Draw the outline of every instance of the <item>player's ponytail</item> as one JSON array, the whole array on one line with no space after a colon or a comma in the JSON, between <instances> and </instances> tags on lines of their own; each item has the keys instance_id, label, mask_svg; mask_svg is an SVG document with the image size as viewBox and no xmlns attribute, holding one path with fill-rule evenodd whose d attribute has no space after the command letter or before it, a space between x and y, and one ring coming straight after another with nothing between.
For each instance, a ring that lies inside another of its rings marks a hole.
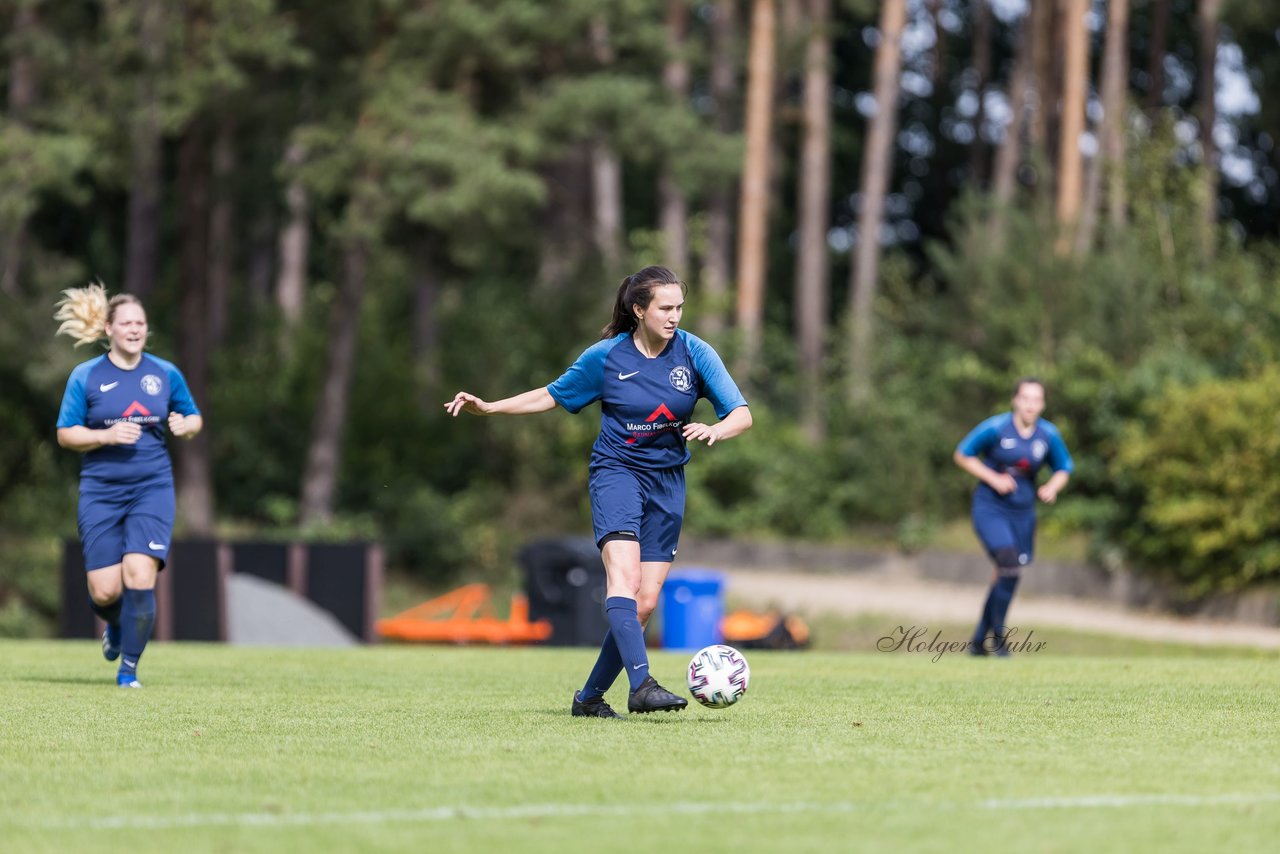
<instances>
[{"instance_id":1,"label":"player's ponytail","mask_svg":"<svg viewBox=\"0 0 1280 854\"><path fill-rule=\"evenodd\" d=\"M106 328L114 316L116 308L123 304L142 304L137 298L128 294L120 294L108 299L101 281L82 287L63 290L64 298L58 302L54 319L61 322L56 334L65 334L75 339L77 347L106 338Z\"/></svg>"},{"instance_id":2,"label":"player's ponytail","mask_svg":"<svg viewBox=\"0 0 1280 854\"><path fill-rule=\"evenodd\" d=\"M649 266L623 279L619 286L611 320L602 330L602 339L609 339L619 334L633 332L639 326L633 307L647 308L652 300L653 292L656 287L667 284L678 284L684 292L685 286L670 269L660 266Z\"/></svg>"}]
</instances>

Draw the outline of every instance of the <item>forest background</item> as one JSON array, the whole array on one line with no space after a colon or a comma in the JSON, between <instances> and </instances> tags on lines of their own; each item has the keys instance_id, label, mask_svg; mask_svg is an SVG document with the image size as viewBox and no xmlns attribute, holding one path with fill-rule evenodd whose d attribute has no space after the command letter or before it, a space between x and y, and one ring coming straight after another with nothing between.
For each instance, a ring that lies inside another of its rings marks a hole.
<instances>
[{"instance_id":1,"label":"forest background","mask_svg":"<svg viewBox=\"0 0 1280 854\"><path fill-rule=\"evenodd\" d=\"M381 539L394 569L432 585L509 575L515 548L533 534L587 531L586 462L596 416L449 420L441 405L460 388L494 399L548 383L600 334L620 277L651 262L672 266L690 286L684 326L714 343L749 396L757 427L741 439L693 453L686 532L693 535L867 541L918 549L967 512L968 479L949 462L957 440L981 418L1005 408L1016 377L1038 375L1078 467L1063 501L1042 516L1050 533L1079 535L1097 565L1155 574L1190 599L1264 584L1280 575L1280 241L1280 105L1266 96L1280 78L1280 6L1242 0L415 0L0 0L0 414L0 635L45 634L55 611L60 540L75 535L77 456L56 446L53 425L70 368L97 352L54 337L53 307L63 289L97 280L146 302L155 353L181 366L207 419L200 439L175 444L181 536Z\"/></svg>"}]
</instances>

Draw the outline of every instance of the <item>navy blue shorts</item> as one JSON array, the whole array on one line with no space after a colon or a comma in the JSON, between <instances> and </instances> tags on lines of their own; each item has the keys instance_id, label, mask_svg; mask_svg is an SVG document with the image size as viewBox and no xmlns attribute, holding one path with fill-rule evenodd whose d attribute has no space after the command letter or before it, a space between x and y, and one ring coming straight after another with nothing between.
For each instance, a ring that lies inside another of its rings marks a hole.
<instances>
[{"instance_id":1,"label":"navy blue shorts","mask_svg":"<svg viewBox=\"0 0 1280 854\"><path fill-rule=\"evenodd\" d=\"M166 560L175 518L175 497L172 479L167 478L134 484L105 484L81 480L78 514L78 527L87 571L120 564L125 553L141 553L157 558L162 568Z\"/></svg>"},{"instance_id":2,"label":"navy blue shorts","mask_svg":"<svg viewBox=\"0 0 1280 854\"><path fill-rule=\"evenodd\" d=\"M979 505L976 501L972 513L973 526L984 547L994 560L996 550L1011 547L1017 549L1020 565L1025 566L1031 564L1034 558L1034 545L1036 526L1036 517L1034 511L1011 511Z\"/></svg>"},{"instance_id":3,"label":"navy blue shorts","mask_svg":"<svg viewBox=\"0 0 1280 854\"><path fill-rule=\"evenodd\" d=\"M641 562L672 562L677 551L685 504L685 480L683 467L648 470L640 470L619 466L599 466L590 469L589 486L595 539L598 547L608 534L622 532L634 533L640 542Z\"/></svg>"}]
</instances>

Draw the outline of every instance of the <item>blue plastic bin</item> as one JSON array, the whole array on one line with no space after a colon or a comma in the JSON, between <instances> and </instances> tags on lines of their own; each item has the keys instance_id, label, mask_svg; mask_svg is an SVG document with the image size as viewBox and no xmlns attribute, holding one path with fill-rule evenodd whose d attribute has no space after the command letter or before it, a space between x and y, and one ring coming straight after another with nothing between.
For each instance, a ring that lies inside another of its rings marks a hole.
<instances>
[{"instance_id":1,"label":"blue plastic bin","mask_svg":"<svg viewBox=\"0 0 1280 854\"><path fill-rule=\"evenodd\" d=\"M723 642L721 623L724 613L724 578L720 572L702 569L688 569L669 573L662 590L660 600L661 612L662 646L667 649L695 651L709 645Z\"/></svg>"}]
</instances>

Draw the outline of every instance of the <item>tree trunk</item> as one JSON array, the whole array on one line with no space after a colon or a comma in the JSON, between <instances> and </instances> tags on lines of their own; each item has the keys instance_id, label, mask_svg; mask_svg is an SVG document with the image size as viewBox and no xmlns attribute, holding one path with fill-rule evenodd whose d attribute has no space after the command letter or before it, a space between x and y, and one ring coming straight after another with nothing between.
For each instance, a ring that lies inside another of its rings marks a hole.
<instances>
[{"instance_id":1,"label":"tree trunk","mask_svg":"<svg viewBox=\"0 0 1280 854\"><path fill-rule=\"evenodd\" d=\"M139 35L144 61L137 78L137 92L131 124L131 171L125 277L125 290L144 299L154 291L158 273L161 187L161 126L159 98L156 81L162 69L166 0L138 0Z\"/></svg>"},{"instance_id":2,"label":"tree trunk","mask_svg":"<svg viewBox=\"0 0 1280 854\"><path fill-rule=\"evenodd\" d=\"M544 172L548 193L542 225L541 253L536 281L538 290L545 294L557 292L582 263L585 246L583 236L590 227L591 190L590 151L586 145L576 145L567 150L562 158L547 165Z\"/></svg>"},{"instance_id":3,"label":"tree trunk","mask_svg":"<svg viewBox=\"0 0 1280 854\"><path fill-rule=\"evenodd\" d=\"M736 320L742 343L738 369L746 377L758 362L763 317L767 248L767 209L769 197L769 153L773 99L775 52L775 9L773 0L753 0L749 54L746 119L746 153L740 193L740 228L738 248L738 287Z\"/></svg>"},{"instance_id":4,"label":"tree trunk","mask_svg":"<svg viewBox=\"0 0 1280 854\"><path fill-rule=\"evenodd\" d=\"M205 416L209 417L208 381L209 341L207 324L209 256L209 160L207 142L203 126L196 122L188 130L180 145L178 168L178 192L181 199L180 214L181 241L180 260L182 287L180 315L182 321L180 333L181 367L191 392ZM194 440L174 440L173 446L177 463L176 490L179 514L186 534L205 537L213 533L215 520L209 432L203 430Z\"/></svg>"},{"instance_id":5,"label":"tree trunk","mask_svg":"<svg viewBox=\"0 0 1280 854\"><path fill-rule=\"evenodd\" d=\"M770 100L775 118L769 137L770 145L767 160L769 165L768 200L765 206L766 212L781 209L785 204L783 200L786 191L788 154L784 144L792 137L791 125L799 134L803 108L795 94L803 90L804 54L807 33L801 25L803 18L802 9L807 0L776 0L775 20L773 93Z\"/></svg>"},{"instance_id":6,"label":"tree trunk","mask_svg":"<svg viewBox=\"0 0 1280 854\"><path fill-rule=\"evenodd\" d=\"M39 23L36 3L19 4L14 14L14 22L10 41L13 53L10 63L7 110L10 120L19 125L26 125L26 116L35 103L37 87L35 60L29 49ZM0 223L0 291L15 297L19 291L27 240L25 219L15 218L16 222Z\"/></svg>"},{"instance_id":7,"label":"tree trunk","mask_svg":"<svg viewBox=\"0 0 1280 854\"><path fill-rule=\"evenodd\" d=\"M730 182L719 182L708 194L707 247L702 268L702 281L707 296L699 330L710 338L718 336L725 328L731 278L733 196ZM735 125L732 107L737 90L737 27L736 0L716 0L711 25L712 52L710 78L712 109L717 130L722 133L730 133Z\"/></svg>"},{"instance_id":8,"label":"tree trunk","mask_svg":"<svg viewBox=\"0 0 1280 854\"><path fill-rule=\"evenodd\" d=\"M619 271L622 254L622 172L620 160L609 144L598 141L592 144L590 153L593 197L593 235L596 247L607 270L612 273Z\"/></svg>"},{"instance_id":9,"label":"tree trunk","mask_svg":"<svg viewBox=\"0 0 1280 854\"><path fill-rule=\"evenodd\" d=\"M680 276L688 276L688 208L687 197L672 173L670 155L659 177L660 224L664 237L665 264ZM689 62L686 57L689 9L687 0L667 0L666 25L668 48L671 52L664 67L664 85L672 100L679 104L686 104L689 98L690 74Z\"/></svg>"},{"instance_id":10,"label":"tree trunk","mask_svg":"<svg viewBox=\"0 0 1280 854\"><path fill-rule=\"evenodd\" d=\"M230 113L220 119L212 156L213 186L213 200L209 224L208 304L207 319L210 351L217 351L224 341L227 327L234 253L233 241L235 212L233 186L235 167L235 120Z\"/></svg>"},{"instance_id":11,"label":"tree trunk","mask_svg":"<svg viewBox=\"0 0 1280 854\"><path fill-rule=\"evenodd\" d=\"M682 278L689 276L688 227L688 204L686 195L676 181L669 168L664 168L659 177L658 188L660 200L660 227L664 237L664 264Z\"/></svg>"},{"instance_id":12,"label":"tree trunk","mask_svg":"<svg viewBox=\"0 0 1280 854\"><path fill-rule=\"evenodd\" d=\"M364 237L349 234L344 241L342 278L331 311L328 340L329 345L321 392L314 415L303 477L300 507L300 524L305 527L325 525L333 520L342 455L342 445L347 423L351 381L354 374L369 249ZM362 222L360 202L352 201L357 209L349 212L350 222Z\"/></svg>"},{"instance_id":13,"label":"tree trunk","mask_svg":"<svg viewBox=\"0 0 1280 854\"><path fill-rule=\"evenodd\" d=\"M1099 130L1099 146L1087 171L1085 197L1075 244L1076 255L1082 256L1088 253L1094 244L1104 181L1107 187L1109 221L1114 228L1121 227L1124 217L1124 129L1127 105L1126 92L1127 88L1128 0L1112 0L1108 5L1108 19L1105 37L1102 79L1103 118Z\"/></svg>"},{"instance_id":14,"label":"tree trunk","mask_svg":"<svg viewBox=\"0 0 1280 854\"><path fill-rule=\"evenodd\" d=\"M806 435L816 444L825 434L822 408L823 394L823 373L829 299L829 274L827 235L830 221L831 119L832 82L830 21L832 0L807 0L810 24L805 53L804 118L800 166L799 241L795 279L796 295L797 340L803 387L802 421Z\"/></svg>"},{"instance_id":15,"label":"tree trunk","mask_svg":"<svg viewBox=\"0 0 1280 854\"><path fill-rule=\"evenodd\" d=\"M932 80L935 92L943 91L948 84L947 54L948 50L948 31L941 25L940 14L942 7L942 0L927 0L926 5L927 10L934 23L935 43L933 50L933 57ZM974 0L979 4L984 4L984 0Z\"/></svg>"},{"instance_id":16,"label":"tree trunk","mask_svg":"<svg viewBox=\"0 0 1280 854\"><path fill-rule=\"evenodd\" d=\"M439 330L438 306L441 289L441 274L433 256L431 235L425 233L416 244L413 253L413 348L417 379L425 391L437 385L441 382L438 354ZM423 403L430 406L434 414L435 402Z\"/></svg>"},{"instance_id":17,"label":"tree trunk","mask_svg":"<svg viewBox=\"0 0 1280 854\"><path fill-rule=\"evenodd\" d=\"M247 294L253 310L258 311L272 300L272 287L275 280L275 274L278 237L276 231L276 221L270 207L265 206L254 216L247 253L245 276Z\"/></svg>"},{"instance_id":18,"label":"tree trunk","mask_svg":"<svg viewBox=\"0 0 1280 854\"><path fill-rule=\"evenodd\" d=\"M1163 94L1165 83L1164 61L1167 50L1171 0L1152 0L1152 28L1148 43L1147 72L1149 80L1145 103L1148 113L1154 116L1163 106Z\"/></svg>"},{"instance_id":19,"label":"tree trunk","mask_svg":"<svg viewBox=\"0 0 1280 854\"><path fill-rule=\"evenodd\" d=\"M901 65L901 41L906 17L906 0L884 0L879 23L880 42L876 50L873 74L875 113L871 118L864 148L861 172L862 204L858 217L854 262L851 267L851 323L849 349L849 392L851 401L859 403L870 399L873 390L871 357L873 345L874 326L872 313L878 284L878 269L880 257L880 234L892 167L897 120Z\"/></svg>"},{"instance_id":20,"label":"tree trunk","mask_svg":"<svg viewBox=\"0 0 1280 854\"><path fill-rule=\"evenodd\" d=\"M1021 24L1015 61L1009 88L1010 119L998 148L994 167L993 190L993 208L989 225L991 244L998 251L1002 250L1005 242L1005 226L1008 210L1014 199L1018 170L1022 162L1023 138L1028 107L1027 101L1031 86L1034 21L1025 17Z\"/></svg>"},{"instance_id":21,"label":"tree trunk","mask_svg":"<svg viewBox=\"0 0 1280 854\"><path fill-rule=\"evenodd\" d=\"M37 83L35 61L30 49L39 23L38 10L39 0L19 4L14 13L13 28L9 37L12 53L8 84L8 115L14 119L22 119L35 103Z\"/></svg>"},{"instance_id":22,"label":"tree trunk","mask_svg":"<svg viewBox=\"0 0 1280 854\"><path fill-rule=\"evenodd\" d=\"M1112 229L1121 229L1127 222L1126 130L1128 125L1129 36L1129 0L1113 0L1108 13L1108 38L1106 44L1106 66L1103 83L1104 117L1102 147L1109 165L1106 178L1108 221ZM1110 37L1112 29L1118 32L1114 40Z\"/></svg>"},{"instance_id":23,"label":"tree trunk","mask_svg":"<svg viewBox=\"0 0 1280 854\"><path fill-rule=\"evenodd\" d=\"M607 270L617 272L621 264L623 245L623 201L621 161L612 145L605 139L597 138L590 147L593 200L593 234L596 247ZM593 57L601 68L610 68L614 62L614 53L607 19L598 15L590 24L590 41Z\"/></svg>"},{"instance_id":24,"label":"tree trunk","mask_svg":"<svg viewBox=\"0 0 1280 854\"><path fill-rule=\"evenodd\" d=\"M1216 54L1219 36L1219 20L1221 0L1199 0L1197 8L1197 30L1199 37L1196 116L1199 123L1199 138L1202 154L1201 187L1201 257L1205 262L1215 255L1218 211L1218 191L1219 185L1218 154L1213 132L1216 121Z\"/></svg>"},{"instance_id":25,"label":"tree trunk","mask_svg":"<svg viewBox=\"0 0 1280 854\"><path fill-rule=\"evenodd\" d=\"M976 77L977 111L973 119L974 129L974 139L969 151L969 170L972 186L981 187L985 185L987 176L987 148L983 136L983 126L985 122L985 92L991 77L992 55L992 15L988 0L973 0L974 30L973 65Z\"/></svg>"},{"instance_id":26,"label":"tree trunk","mask_svg":"<svg viewBox=\"0 0 1280 854\"><path fill-rule=\"evenodd\" d=\"M1064 28L1065 50L1064 88L1059 148L1058 187L1056 212L1060 233L1058 251L1064 255L1069 249L1079 222L1082 184L1081 177L1082 158L1080 140L1084 130L1086 96L1089 82L1087 13L1089 0L1059 0Z\"/></svg>"},{"instance_id":27,"label":"tree trunk","mask_svg":"<svg viewBox=\"0 0 1280 854\"><path fill-rule=\"evenodd\" d=\"M1032 114L1029 139L1032 159L1038 174L1038 184L1047 185L1046 190L1053 185L1045 171L1051 169L1052 157L1051 145L1053 122L1053 117L1056 113L1058 98L1056 80L1054 48L1055 0L1043 0L1031 4L1030 21L1032 32L1032 45L1031 58L1033 101L1035 108Z\"/></svg>"},{"instance_id":28,"label":"tree trunk","mask_svg":"<svg viewBox=\"0 0 1280 854\"><path fill-rule=\"evenodd\" d=\"M284 193L288 219L279 237L279 271L276 283L276 301L284 323L286 340L301 322L305 298L309 237L310 197L307 189L297 177L291 179ZM301 143L294 141L289 144L284 156L284 165L290 169L295 169L303 163L307 153Z\"/></svg>"}]
</instances>

